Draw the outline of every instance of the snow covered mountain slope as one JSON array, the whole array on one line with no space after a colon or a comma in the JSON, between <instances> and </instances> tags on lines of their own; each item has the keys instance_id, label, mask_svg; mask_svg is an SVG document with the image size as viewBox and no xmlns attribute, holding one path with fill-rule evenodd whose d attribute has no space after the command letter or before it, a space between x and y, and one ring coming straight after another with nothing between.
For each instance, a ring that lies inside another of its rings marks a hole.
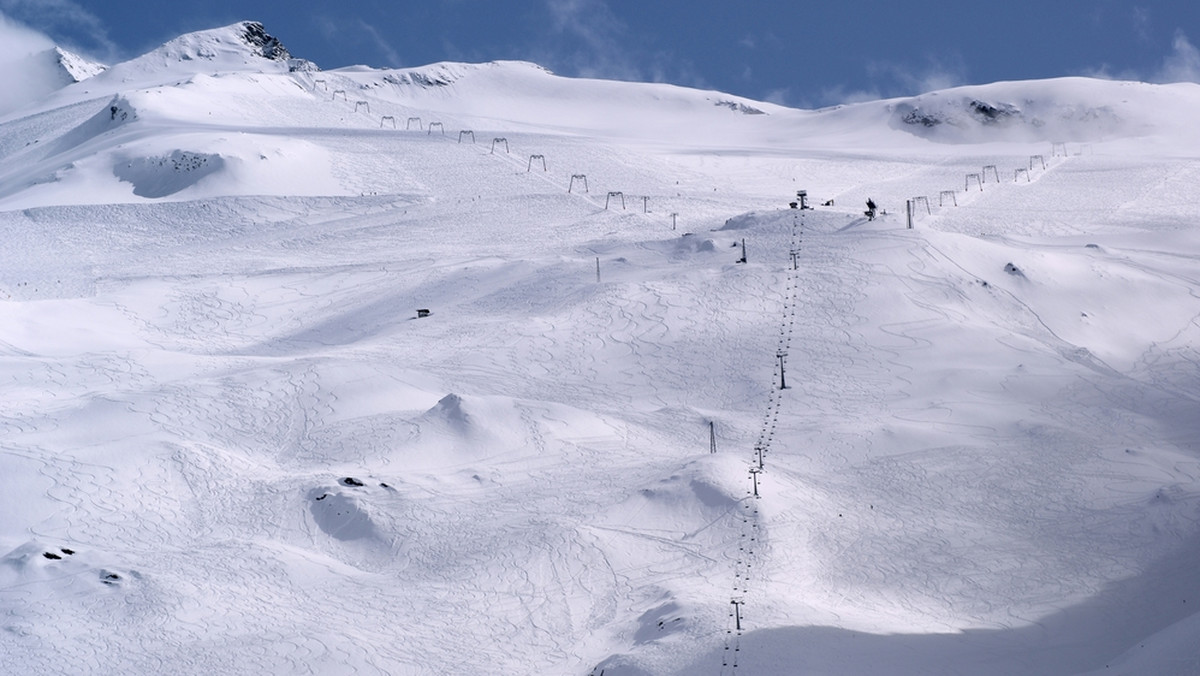
<instances>
[{"instance_id":1,"label":"snow covered mountain slope","mask_svg":"<svg viewBox=\"0 0 1200 676\"><path fill-rule=\"evenodd\" d=\"M1158 85L1130 82L1113 82L1083 78L1063 78L1036 82L997 83L985 86L962 87L923 95L890 104L892 126L933 140L947 142L977 142L991 140L1089 142L1133 137L1160 136L1168 147L1182 135L1195 139L1194 111L1200 94L1200 85L1189 83Z\"/></svg>"},{"instance_id":2,"label":"snow covered mountain slope","mask_svg":"<svg viewBox=\"0 0 1200 676\"><path fill-rule=\"evenodd\" d=\"M244 23L188 36L63 90L0 121L0 547L0 673L651 674L1196 674L1200 535L1200 230L1200 141L1181 124L1197 101L1196 88L1075 80L1004 84L807 112L666 85L571 80L519 61L395 70L301 68L260 26ZM860 211L869 197L885 212L871 222ZM802 189L815 210L788 209ZM1112 109L1112 119L1060 111ZM945 122L908 124L913 110Z\"/></svg>"}]
</instances>

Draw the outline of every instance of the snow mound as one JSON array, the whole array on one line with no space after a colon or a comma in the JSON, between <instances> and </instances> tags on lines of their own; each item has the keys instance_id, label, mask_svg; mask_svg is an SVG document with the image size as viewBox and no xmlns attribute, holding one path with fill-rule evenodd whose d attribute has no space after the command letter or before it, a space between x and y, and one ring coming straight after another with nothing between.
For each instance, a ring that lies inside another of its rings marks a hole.
<instances>
[{"instance_id":1,"label":"snow mound","mask_svg":"<svg viewBox=\"0 0 1200 676\"><path fill-rule=\"evenodd\" d=\"M715 252L716 248L715 242L711 239L707 238L699 238L687 232L686 234L674 240L673 250L676 255L684 255L698 253L710 253Z\"/></svg>"},{"instance_id":2,"label":"snow mound","mask_svg":"<svg viewBox=\"0 0 1200 676\"><path fill-rule=\"evenodd\" d=\"M439 423L450 429L462 434L469 434L475 425L474 417L465 410L463 398L456 394L450 393L438 401L438 403L425 414L424 420L428 422Z\"/></svg>"},{"instance_id":3,"label":"snow mound","mask_svg":"<svg viewBox=\"0 0 1200 676\"><path fill-rule=\"evenodd\" d=\"M305 494L310 526L307 534L293 544L315 549L347 564L363 570L379 571L404 565L403 548L409 534L405 524L405 513L410 505L390 484L373 479L345 476L333 483L314 487Z\"/></svg>"},{"instance_id":4,"label":"snow mound","mask_svg":"<svg viewBox=\"0 0 1200 676\"><path fill-rule=\"evenodd\" d=\"M713 511L717 513L725 513L736 505L737 501L722 488L704 479L674 475L653 486L642 489L631 501L630 506L636 505L636 511L644 513L646 509L655 512L675 511L679 510L698 513ZM663 522L655 518L650 518L645 521L660 526Z\"/></svg>"},{"instance_id":5,"label":"snow mound","mask_svg":"<svg viewBox=\"0 0 1200 676\"><path fill-rule=\"evenodd\" d=\"M104 592L122 587L135 575L125 572L119 572L106 559L104 555L90 551L83 551L71 545L51 545L35 539L19 546L0 558L0 588L11 589L19 587L29 590L40 590L44 598L65 598Z\"/></svg>"},{"instance_id":6,"label":"snow mound","mask_svg":"<svg viewBox=\"0 0 1200 676\"><path fill-rule=\"evenodd\" d=\"M414 420L420 431L416 438L402 450L409 466L441 466L463 462L473 462L490 457L520 452L530 447L533 428L525 405L506 397L475 396L465 397L451 393L442 398L437 404Z\"/></svg>"},{"instance_id":7,"label":"snow mound","mask_svg":"<svg viewBox=\"0 0 1200 676\"><path fill-rule=\"evenodd\" d=\"M378 531L369 510L358 497L343 491L329 492L329 490L314 489L310 495L310 510L315 523L326 534L338 540L349 541L377 537ZM342 480L343 485L354 487L356 482L360 487L362 482Z\"/></svg>"},{"instance_id":8,"label":"snow mound","mask_svg":"<svg viewBox=\"0 0 1200 676\"><path fill-rule=\"evenodd\" d=\"M789 209L776 211L758 212L748 212L728 218L725 222L717 231L734 231L747 230L755 228L769 228L789 224L797 217L798 211Z\"/></svg>"},{"instance_id":9,"label":"snow mound","mask_svg":"<svg viewBox=\"0 0 1200 676\"><path fill-rule=\"evenodd\" d=\"M687 463L681 470L630 493L625 499L608 510L598 522L615 530L627 532L650 533L687 542L702 542L710 538L719 539L725 535L710 528L718 520L737 511L742 489L725 484L725 478L732 465L729 458L722 457Z\"/></svg>"},{"instance_id":10,"label":"snow mound","mask_svg":"<svg viewBox=\"0 0 1200 676\"><path fill-rule=\"evenodd\" d=\"M158 198L175 194L198 183L206 177L225 168L225 160L219 155L180 150L175 150L165 156L136 158L114 168L114 173L120 180L133 184L133 194L141 197Z\"/></svg>"}]
</instances>

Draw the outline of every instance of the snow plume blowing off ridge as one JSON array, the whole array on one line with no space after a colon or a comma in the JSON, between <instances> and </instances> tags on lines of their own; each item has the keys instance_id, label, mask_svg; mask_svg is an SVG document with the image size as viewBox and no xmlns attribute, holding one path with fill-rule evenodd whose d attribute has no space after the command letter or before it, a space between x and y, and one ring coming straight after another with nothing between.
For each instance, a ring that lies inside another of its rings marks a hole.
<instances>
[{"instance_id":1,"label":"snow plume blowing off ridge","mask_svg":"<svg viewBox=\"0 0 1200 676\"><path fill-rule=\"evenodd\" d=\"M0 93L0 116L33 102L58 88L59 78L50 59L33 59L35 55L56 48L54 42L44 35L15 22L0 13Z\"/></svg>"}]
</instances>

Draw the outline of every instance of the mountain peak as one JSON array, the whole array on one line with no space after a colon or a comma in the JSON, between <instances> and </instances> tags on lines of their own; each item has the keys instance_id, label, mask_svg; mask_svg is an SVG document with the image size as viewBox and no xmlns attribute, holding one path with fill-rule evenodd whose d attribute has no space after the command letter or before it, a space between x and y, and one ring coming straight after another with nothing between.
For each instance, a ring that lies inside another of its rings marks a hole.
<instances>
[{"instance_id":1,"label":"mountain peak","mask_svg":"<svg viewBox=\"0 0 1200 676\"><path fill-rule=\"evenodd\" d=\"M57 62L73 82L79 82L99 74L107 69L106 65L91 61L75 53L65 50L60 47L55 47L52 51Z\"/></svg>"},{"instance_id":2,"label":"mountain peak","mask_svg":"<svg viewBox=\"0 0 1200 676\"><path fill-rule=\"evenodd\" d=\"M146 73L160 70L203 72L215 70L244 70L248 67L257 70L316 70L315 66L306 60L294 58L280 40L267 32L262 23L255 21L244 21L226 26L184 34L163 44L158 48L131 61L118 65L117 70Z\"/></svg>"},{"instance_id":3,"label":"mountain peak","mask_svg":"<svg viewBox=\"0 0 1200 676\"><path fill-rule=\"evenodd\" d=\"M246 21L236 25L240 27L242 39L250 46L257 49L259 55L266 59L285 62L292 58L285 46L275 37L267 33L262 23L251 21Z\"/></svg>"}]
</instances>

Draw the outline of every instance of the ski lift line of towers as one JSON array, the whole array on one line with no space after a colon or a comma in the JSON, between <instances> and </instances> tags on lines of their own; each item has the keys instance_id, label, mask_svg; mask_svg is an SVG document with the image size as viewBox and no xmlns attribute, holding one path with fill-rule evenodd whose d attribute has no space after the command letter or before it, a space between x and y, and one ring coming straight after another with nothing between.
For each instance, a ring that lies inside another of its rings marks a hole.
<instances>
[{"instance_id":1,"label":"ski lift line of towers","mask_svg":"<svg viewBox=\"0 0 1200 676\"><path fill-rule=\"evenodd\" d=\"M786 362L790 346L798 297L798 263L803 214L802 209L793 219L790 255L792 264L789 268L784 313L776 354L776 366L773 376L779 385L772 383L766 411L748 470L750 484L746 499L741 501L741 529L738 551L734 557L734 574L722 662L722 674L737 674L741 649L740 640L746 629L747 615L745 611L753 572L757 572L755 553L760 531L760 516L756 504L762 496L763 486L760 479L767 471L765 456L770 452L776 429L784 390L788 389L786 381ZM980 173L967 175L968 191L973 177L981 191L989 175L998 185L1000 181L998 166L985 164ZM906 201L909 228L912 228L913 213L922 206L927 214L933 214L928 196L917 196ZM1048 168L1043 155L1030 155L1028 167L1018 168L1014 173L1014 180L1022 175L1028 177L1037 167L1044 171ZM709 453L718 453L716 422L709 419ZM942 190L939 195L939 206L945 206L947 197L957 207L957 190ZM1054 143L1051 157L1067 156L1066 144Z\"/></svg>"},{"instance_id":2,"label":"ski lift line of towers","mask_svg":"<svg viewBox=\"0 0 1200 676\"><path fill-rule=\"evenodd\" d=\"M983 192L985 184L989 183L989 178L997 184L1001 183L1000 173L997 165L989 164L982 167L980 172L965 173L963 193L976 192ZM931 203L928 196L915 196L906 200L906 224L908 229L912 229L915 221L923 211L927 215L932 215ZM1031 176L1035 170L1047 171L1050 166L1042 154L1029 155L1027 166L1017 167L1013 173L1013 183L1020 182L1022 176L1027 183L1032 181ZM958 207L957 190L940 190L938 197L939 207L944 207L948 204ZM1052 146L1051 159L1068 156L1066 142L1053 142ZM1079 153L1081 155L1090 150L1090 145L1082 144Z\"/></svg>"},{"instance_id":3,"label":"ski lift line of towers","mask_svg":"<svg viewBox=\"0 0 1200 676\"><path fill-rule=\"evenodd\" d=\"M767 472L766 457L771 451L785 390L789 389L786 380L786 363L795 325L796 309L799 302L799 270L798 259L803 232L804 213L792 215L789 252L791 265L786 267L787 275L783 313L775 355L776 363L766 408L748 468L748 488L745 498L740 501L738 550L733 556L733 577L722 661L721 674L737 674L741 650L740 642L754 607L748 603L753 597L753 583L763 578L757 555L762 525L758 500L762 497L764 486L762 478ZM709 420L709 453L718 453L715 420Z\"/></svg>"},{"instance_id":4,"label":"ski lift line of towers","mask_svg":"<svg viewBox=\"0 0 1200 676\"><path fill-rule=\"evenodd\" d=\"M415 125L416 131L425 131L427 136L433 136L435 129L442 136L446 136L445 124L437 120L426 122L419 116L406 116L404 131L412 131ZM566 189L569 194L576 194L576 187L580 186L583 194L591 195L586 173L572 173ZM544 154L532 154L528 157L525 173L533 173L540 165L542 173L549 172L548 161ZM623 211L628 209L623 191L607 191L604 210L610 210L619 202ZM498 135L491 140L488 155L496 155L498 148L503 150L503 155L511 155L511 149L508 139ZM379 128L383 129L389 126L393 131L399 129L396 115L385 114L380 116ZM459 145L469 140L471 145L477 144L474 130L463 129L458 132L457 141ZM354 112L364 111L370 115L370 102L365 100L356 100L354 104ZM313 80L312 91L316 92L319 85L324 91L329 91L328 78L318 78ZM335 89L328 101L333 102L340 97L342 101L349 103L345 89ZM644 194L641 198L643 214L651 214L649 207L651 197ZM677 229L679 212L670 212L671 230Z\"/></svg>"}]
</instances>

